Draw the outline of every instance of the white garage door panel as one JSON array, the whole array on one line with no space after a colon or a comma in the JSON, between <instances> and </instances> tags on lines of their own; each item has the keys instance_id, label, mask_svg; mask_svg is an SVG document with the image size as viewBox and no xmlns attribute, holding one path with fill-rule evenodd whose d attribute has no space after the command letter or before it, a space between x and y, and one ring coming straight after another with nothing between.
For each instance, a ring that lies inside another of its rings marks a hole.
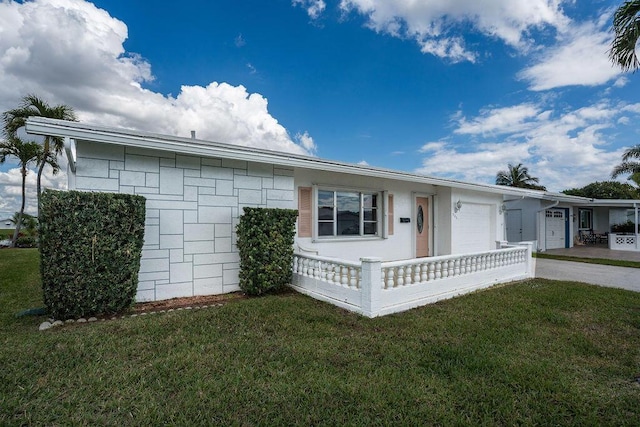
<instances>
[{"instance_id":1,"label":"white garage door panel","mask_svg":"<svg viewBox=\"0 0 640 427\"><path fill-rule=\"evenodd\" d=\"M564 210L556 210L548 210L545 212L546 228L546 249L565 248L565 214Z\"/></svg>"},{"instance_id":2,"label":"white garage door panel","mask_svg":"<svg viewBox=\"0 0 640 427\"><path fill-rule=\"evenodd\" d=\"M459 240L456 245L458 253L464 253L491 250L491 205L464 203L460 211L456 214L458 218L457 224L459 228Z\"/></svg>"}]
</instances>

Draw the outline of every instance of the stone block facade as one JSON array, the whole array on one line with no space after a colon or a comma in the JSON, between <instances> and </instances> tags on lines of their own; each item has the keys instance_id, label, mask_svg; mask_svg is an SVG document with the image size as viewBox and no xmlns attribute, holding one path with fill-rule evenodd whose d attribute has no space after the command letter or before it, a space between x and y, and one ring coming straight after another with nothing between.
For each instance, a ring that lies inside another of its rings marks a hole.
<instances>
[{"instance_id":1,"label":"stone block facade","mask_svg":"<svg viewBox=\"0 0 640 427\"><path fill-rule=\"evenodd\" d=\"M139 194L147 197L145 235L136 301L151 301L178 297L226 293L238 290L239 257L237 252L235 228L244 206L294 209L294 169L265 164L227 159L186 156L170 152L77 141L77 167L74 179L70 181L70 188L85 191L97 191Z\"/></svg>"}]
</instances>

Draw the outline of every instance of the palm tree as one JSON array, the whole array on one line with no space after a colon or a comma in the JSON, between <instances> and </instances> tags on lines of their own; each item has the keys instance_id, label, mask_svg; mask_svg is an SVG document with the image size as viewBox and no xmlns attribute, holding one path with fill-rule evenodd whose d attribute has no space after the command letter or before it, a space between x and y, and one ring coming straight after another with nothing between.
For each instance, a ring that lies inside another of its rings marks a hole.
<instances>
[{"instance_id":1,"label":"palm tree","mask_svg":"<svg viewBox=\"0 0 640 427\"><path fill-rule=\"evenodd\" d=\"M640 67L640 63L636 54L636 46L640 33L640 0L630 0L623 3L616 11L614 15L612 28L615 34L609 53L609 58L614 64L618 65L625 71L635 71Z\"/></svg>"},{"instance_id":2,"label":"palm tree","mask_svg":"<svg viewBox=\"0 0 640 427\"><path fill-rule=\"evenodd\" d=\"M508 164L508 171L499 171L496 176L496 185L500 185L521 188L541 190L546 190L546 187L538 185L539 178L530 176L529 173L528 168L519 163L516 167L511 164Z\"/></svg>"},{"instance_id":3,"label":"palm tree","mask_svg":"<svg viewBox=\"0 0 640 427\"><path fill-rule=\"evenodd\" d=\"M611 176L614 178L624 174L629 174L633 177L638 173L640 173L640 144L630 148L625 151L622 157L622 162L614 168Z\"/></svg>"},{"instance_id":4,"label":"palm tree","mask_svg":"<svg viewBox=\"0 0 640 427\"><path fill-rule=\"evenodd\" d=\"M21 107L3 112L4 129L7 136L16 136L18 131L21 127L25 126L27 118L31 116L37 116L62 120L77 121L75 113L72 107L63 104L51 106L44 100L33 94L29 94L23 98ZM45 136L44 139L43 155L39 158L38 164L37 183L37 189L38 211L40 206L41 186L41 179L44 168L47 164L54 166L51 161L55 162L56 156L63 150L64 140L60 137Z\"/></svg>"},{"instance_id":5,"label":"palm tree","mask_svg":"<svg viewBox=\"0 0 640 427\"><path fill-rule=\"evenodd\" d=\"M16 212L10 220L11 223L16 224L21 223L21 228L31 235L33 235L37 229L38 223L37 217L31 215L25 212L23 212L20 219L20 212Z\"/></svg>"},{"instance_id":6,"label":"palm tree","mask_svg":"<svg viewBox=\"0 0 640 427\"><path fill-rule=\"evenodd\" d=\"M14 247L22 224L22 217L24 213L26 197L25 187L26 181L26 176L28 172L28 165L33 162L37 163L42 156L42 146L33 141L24 142L20 138L14 137L10 137L4 141L0 141L0 164L5 162L6 158L10 156L18 159L22 178L22 199L21 208L15 221L16 226L11 244L11 247Z\"/></svg>"}]
</instances>

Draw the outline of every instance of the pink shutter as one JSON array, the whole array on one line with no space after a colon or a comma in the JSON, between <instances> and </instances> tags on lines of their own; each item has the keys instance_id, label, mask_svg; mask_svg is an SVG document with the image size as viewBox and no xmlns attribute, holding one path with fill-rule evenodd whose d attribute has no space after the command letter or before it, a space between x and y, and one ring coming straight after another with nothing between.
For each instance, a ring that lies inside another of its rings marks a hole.
<instances>
[{"instance_id":1,"label":"pink shutter","mask_svg":"<svg viewBox=\"0 0 640 427\"><path fill-rule=\"evenodd\" d=\"M312 237L312 188L308 187L299 187L298 200L298 237Z\"/></svg>"}]
</instances>

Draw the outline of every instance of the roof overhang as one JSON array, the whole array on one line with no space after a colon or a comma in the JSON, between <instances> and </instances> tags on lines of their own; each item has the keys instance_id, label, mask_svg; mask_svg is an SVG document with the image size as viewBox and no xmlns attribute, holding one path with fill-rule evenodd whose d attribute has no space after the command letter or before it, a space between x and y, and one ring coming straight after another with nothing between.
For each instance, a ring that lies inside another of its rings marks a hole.
<instances>
[{"instance_id":1,"label":"roof overhang","mask_svg":"<svg viewBox=\"0 0 640 427\"><path fill-rule=\"evenodd\" d=\"M313 157L242 146L188 138L170 136L118 128L113 128L85 123L34 117L30 117L26 123L26 132L32 134L53 136L77 140L167 151L196 156L241 160L290 167L358 175L437 186L449 187L458 189L522 197L543 198L544 192L540 191L485 184L479 184L443 178L439 178L364 165L358 165Z\"/></svg>"}]
</instances>

